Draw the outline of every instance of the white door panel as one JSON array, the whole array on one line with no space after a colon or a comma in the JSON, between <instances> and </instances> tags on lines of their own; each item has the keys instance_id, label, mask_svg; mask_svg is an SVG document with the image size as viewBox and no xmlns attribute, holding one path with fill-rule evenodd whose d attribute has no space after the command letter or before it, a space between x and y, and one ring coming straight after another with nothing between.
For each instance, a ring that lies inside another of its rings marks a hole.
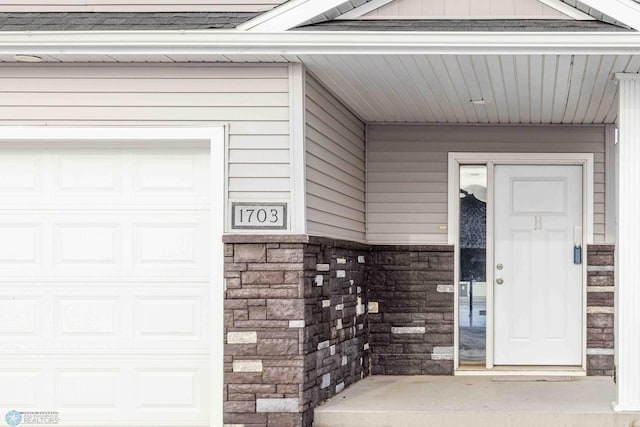
<instances>
[{"instance_id":1,"label":"white door panel","mask_svg":"<svg viewBox=\"0 0 640 427\"><path fill-rule=\"evenodd\" d=\"M49 143L46 147L0 148L0 339L0 410L59 411L62 425L88 426L143 425L208 426L210 303L209 166L208 149L178 144L159 144L154 148L86 143L81 146Z\"/></svg>"},{"instance_id":2,"label":"white door panel","mask_svg":"<svg viewBox=\"0 0 640 427\"><path fill-rule=\"evenodd\" d=\"M578 166L519 166L497 165L495 169L495 263L504 266L501 270L494 266L495 283L495 338L494 361L495 365L580 365L582 361L582 265L574 263L574 231L582 228L582 168Z\"/></svg>"}]
</instances>

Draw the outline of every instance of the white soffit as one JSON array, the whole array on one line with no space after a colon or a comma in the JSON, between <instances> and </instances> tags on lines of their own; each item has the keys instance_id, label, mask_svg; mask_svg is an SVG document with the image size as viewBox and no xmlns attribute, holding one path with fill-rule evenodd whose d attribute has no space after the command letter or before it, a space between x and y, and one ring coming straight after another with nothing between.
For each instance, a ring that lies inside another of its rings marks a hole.
<instances>
[{"instance_id":1,"label":"white soffit","mask_svg":"<svg viewBox=\"0 0 640 427\"><path fill-rule=\"evenodd\" d=\"M488 123L517 124L575 123L584 124L614 123L617 115L617 86L612 76L617 72L636 73L640 71L640 57L627 55L378 55L351 55L347 56L327 55L301 55L300 58L315 75L366 122ZM473 105L470 100L487 100L485 105Z\"/></svg>"}]
</instances>

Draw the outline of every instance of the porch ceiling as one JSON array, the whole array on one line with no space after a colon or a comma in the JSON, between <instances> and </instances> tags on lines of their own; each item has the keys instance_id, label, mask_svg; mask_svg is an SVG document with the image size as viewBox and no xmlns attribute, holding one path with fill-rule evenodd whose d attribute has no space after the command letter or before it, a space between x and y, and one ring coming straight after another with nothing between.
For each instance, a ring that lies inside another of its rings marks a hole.
<instances>
[{"instance_id":1,"label":"porch ceiling","mask_svg":"<svg viewBox=\"0 0 640 427\"><path fill-rule=\"evenodd\" d=\"M637 73L640 69L640 57L625 55L304 55L299 58L329 88L366 122L498 123L503 124L570 123L587 124L615 122L617 114L617 85L613 75L617 72ZM470 100L485 100L487 104L472 104Z\"/></svg>"}]
</instances>

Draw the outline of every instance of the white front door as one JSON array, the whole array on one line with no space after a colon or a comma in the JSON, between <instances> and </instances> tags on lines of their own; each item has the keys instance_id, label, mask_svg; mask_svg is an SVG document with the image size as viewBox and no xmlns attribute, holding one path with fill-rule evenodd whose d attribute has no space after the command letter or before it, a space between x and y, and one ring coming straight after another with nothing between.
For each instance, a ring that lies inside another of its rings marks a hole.
<instances>
[{"instance_id":1,"label":"white front door","mask_svg":"<svg viewBox=\"0 0 640 427\"><path fill-rule=\"evenodd\" d=\"M495 170L495 241L494 290L495 294L494 365L582 365L582 266L574 256L574 246L582 241L582 167L561 165L538 166L520 165L496 165Z\"/></svg>"}]
</instances>

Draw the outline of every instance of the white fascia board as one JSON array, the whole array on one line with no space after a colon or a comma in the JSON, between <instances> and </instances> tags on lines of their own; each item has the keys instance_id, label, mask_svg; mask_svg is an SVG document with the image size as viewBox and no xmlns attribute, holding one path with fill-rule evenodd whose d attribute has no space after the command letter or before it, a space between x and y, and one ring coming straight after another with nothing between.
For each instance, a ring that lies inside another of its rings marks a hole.
<instances>
[{"instance_id":1,"label":"white fascia board","mask_svg":"<svg viewBox=\"0 0 640 427\"><path fill-rule=\"evenodd\" d=\"M287 31L348 2L347 0L291 0L253 19L238 26L237 29L243 31L266 32L274 32Z\"/></svg>"},{"instance_id":2,"label":"white fascia board","mask_svg":"<svg viewBox=\"0 0 640 427\"><path fill-rule=\"evenodd\" d=\"M343 14L336 18L338 20L344 20L357 19L395 0L371 0L366 3L354 9Z\"/></svg>"},{"instance_id":3,"label":"white fascia board","mask_svg":"<svg viewBox=\"0 0 640 427\"><path fill-rule=\"evenodd\" d=\"M537 0L542 3L564 14L577 20L596 20L593 17L573 7L561 0Z\"/></svg>"},{"instance_id":4,"label":"white fascia board","mask_svg":"<svg viewBox=\"0 0 640 427\"><path fill-rule=\"evenodd\" d=\"M235 55L296 55L333 54L554 54L640 54L640 32L594 32L588 33L560 32L554 33L480 32L309 32L255 33L235 31L179 31L75 32L0 32L0 54L54 55L63 59L65 55L106 55L115 54L135 57L147 55Z\"/></svg>"},{"instance_id":5,"label":"white fascia board","mask_svg":"<svg viewBox=\"0 0 640 427\"><path fill-rule=\"evenodd\" d=\"M640 4L639 4L632 0L579 0L584 4L622 23L623 23L636 30L640 30Z\"/></svg>"}]
</instances>

